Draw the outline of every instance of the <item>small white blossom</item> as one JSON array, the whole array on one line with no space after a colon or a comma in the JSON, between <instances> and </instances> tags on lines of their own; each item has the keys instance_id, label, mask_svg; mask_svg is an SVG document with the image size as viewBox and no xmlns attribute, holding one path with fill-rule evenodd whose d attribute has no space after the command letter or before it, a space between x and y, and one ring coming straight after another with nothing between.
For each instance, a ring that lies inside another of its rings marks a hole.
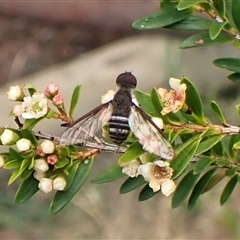
<instances>
[{"instance_id":1,"label":"small white blossom","mask_svg":"<svg viewBox=\"0 0 240 240\"><path fill-rule=\"evenodd\" d=\"M116 91L110 90L106 93L106 94L102 96L101 102L104 103L106 103L110 101L114 98L115 92Z\"/></svg>"},{"instance_id":2,"label":"small white blossom","mask_svg":"<svg viewBox=\"0 0 240 240\"><path fill-rule=\"evenodd\" d=\"M146 164L140 165L138 169L138 174L142 175L147 182L149 182L149 187L151 187L155 193L161 189L162 193L166 196L168 196L174 191L176 187L174 182L171 179L173 170L169 167L169 163L164 161L159 160L154 162L149 162Z\"/></svg>"},{"instance_id":3,"label":"small white blossom","mask_svg":"<svg viewBox=\"0 0 240 240\"><path fill-rule=\"evenodd\" d=\"M44 140L40 145L41 148L43 153L47 154L51 154L53 153L55 149L55 145L53 141L48 140Z\"/></svg>"},{"instance_id":4,"label":"small white blossom","mask_svg":"<svg viewBox=\"0 0 240 240\"><path fill-rule=\"evenodd\" d=\"M168 92L166 89L160 88L159 87L158 92L164 104L164 108L162 109L161 114L164 115L168 114L170 112L176 113L177 112L180 110L185 102L186 98L186 91L187 87L185 83L181 84L181 80L173 78L170 78L169 83L172 89Z\"/></svg>"},{"instance_id":5,"label":"small white blossom","mask_svg":"<svg viewBox=\"0 0 240 240\"><path fill-rule=\"evenodd\" d=\"M0 167L3 167L5 163L5 157L2 155L0 155Z\"/></svg>"},{"instance_id":6,"label":"small white blossom","mask_svg":"<svg viewBox=\"0 0 240 240\"><path fill-rule=\"evenodd\" d=\"M65 188L67 184L65 178L61 177L56 177L53 181L53 188L54 190L63 191Z\"/></svg>"},{"instance_id":7,"label":"small white blossom","mask_svg":"<svg viewBox=\"0 0 240 240\"><path fill-rule=\"evenodd\" d=\"M49 167L49 166L46 161L45 159L41 158L40 159L36 159L34 162L34 164L33 168L35 171L39 171L44 172L48 171Z\"/></svg>"},{"instance_id":8,"label":"small white blossom","mask_svg":"<svg viewBox=\"0 0 240 240\"><path fill-rule=\"evenodd\" d=\"M22 104L18 104L20 105L15 105L13 109L13 112L14 116L18 116L18 117L22 116L22 115L24 111L23 106L22 108Z\"/></svg>"},{"instance_id":9,"label":"small white blossom","mask_svg":"<svg viewBox=\"0 0 240 240\"><path fill-rule=\"evenodd\" d=\"M35 179L39 181L46 176L45 172L39 171L34 171L33 176Z\"/></svg>"},{"instance_id":10,"label":"small white blossom","mask_svg":"<svg viewBox=\"0 0 240 240\"><path fill-rule=\"evenodd\" d=\"M44 193L48 193L52 191L53 189L53 180L48 178L42 178L39 182L38 186L40 190L44 192Z\"/></svg>"},{"instance_id":11,"label":"small white blossom","mask_svg":"<svg viewBox=\"0 0 240 240\"><path fill-rule=\"evenodd\" d=\"M22 105L24 112L22 113L22 117L26 119L31 119L35 118L36 119L41 117L47 114L48 109L47 100L44 95L45 94L41 93L35 92L32 96L24 97Z\"/></svg>"},{"instance_id":12,"label":"small white blossom","mask_svg":"<svg viewBox=\"0 0 240 240\"><path fill-rule=\"evenodd\" d=\"M26 151L30 149L31 147L31 141L29 139L23 138L21 139L16 142L16 146L18 150L22 152L22 151Z\"/></svg>"},{"instance_id":13,"label":"small white blossom","mask_svg":"<svg viewBox=\"0 0 240 240\"><path fill-rule=\"evenodd\" d=\"M140 162L137 160L132 160L130 163L126 164L125 163L122 170L122 174L123 173L127 175L132 178L137 176L138 170L139 165L140 167Z\"/></svg>"},{"instance_id":14,"label":"small white blossom","mask_svg":"<svg viewBox=\"0 0 240 240\"><path fill-rule=\"evenodd\" d=\"M4 130L0 138L3 145L12 145L16 143L16 142L19 138L18 134L9 129L4 129Z\"/></svg>"},{"instance_id":15,"label":"small white blossom","mask_svg":"<svg viewBox=\"0 0 240 240\"><path fill-rule=\"evenodd\" d=\"M8 92L7 93L7 97L9 100L16 101L21 101L23 99L24 95L24 94L21 88L19 88L21 87L17 85L15 86L11 86Z\"/></svg>"}]
</instances>

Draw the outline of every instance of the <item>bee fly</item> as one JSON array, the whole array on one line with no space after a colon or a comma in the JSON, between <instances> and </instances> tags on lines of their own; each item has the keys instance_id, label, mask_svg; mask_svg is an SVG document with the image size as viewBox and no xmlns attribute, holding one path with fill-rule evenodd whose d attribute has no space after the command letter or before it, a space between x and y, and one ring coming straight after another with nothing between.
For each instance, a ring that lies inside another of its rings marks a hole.
<instances>
[{"instance_id":1,"label":"bee fly","mask_svg":"<svg viewBox=\"0 0 240 240\"><path fill-rule=\"evenodd\" d=\"M84 140L92 136L102 127L108 123L110 137L113 142L119 145L125 141L131 130L136 137L137 137L139 141L148 152L156 154L164 159L171 160L174 156L174 152L170 143L168 142L160 128L155 124L147 114L132 102L132 96L131 89L136 88L137 82L136 78L129 71L121 74L117 77L116 82L119 88L112 100L97 107L88 113L78 119L68 128L61 134L60 144L65 145L74 144L79 139Z\"/></svg>"}]
</instances>

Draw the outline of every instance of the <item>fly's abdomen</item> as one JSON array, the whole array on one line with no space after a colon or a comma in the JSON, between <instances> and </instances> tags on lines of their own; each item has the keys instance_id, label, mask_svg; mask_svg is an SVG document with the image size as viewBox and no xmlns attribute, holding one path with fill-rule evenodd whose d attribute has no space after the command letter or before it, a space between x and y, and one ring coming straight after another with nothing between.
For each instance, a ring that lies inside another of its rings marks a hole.
<instances>
[{"instance_id":1,"label":"fly's abdomen","mask_svg":"<svg viewBox=\"0 0 240 240\"><path fill-rule=\"evenodd\" d=\"M109 121L109 133L110 137L114 143L119 144L123 143L127 138L129 134L130 130L129 124L128 123L128 119L127 117L119 116L111 116L110 120Z\"/></svg>"}]
</instances>

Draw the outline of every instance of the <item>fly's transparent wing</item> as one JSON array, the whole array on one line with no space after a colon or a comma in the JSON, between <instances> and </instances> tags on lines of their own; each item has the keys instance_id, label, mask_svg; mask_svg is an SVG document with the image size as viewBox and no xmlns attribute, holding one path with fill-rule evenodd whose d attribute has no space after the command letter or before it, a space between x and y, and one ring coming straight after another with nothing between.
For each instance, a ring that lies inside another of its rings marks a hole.
<instances>
[{"instance_id":1,"label":"fly's transparent wing","mask_svg":"<svg viewBox=\"0 0 240 240\"><path fill-rule=\"evenodd\" d=\"M129 125L131 130L138 139L139 141L142 145L145 150L151 153L153 153L163 158L164 159L169 160L173 159L174 155L174 151L172 146L171 145L165 137L160 128L156 126L156 125L151 119L148 115L139 108L136 105L132 104L130 117L129 118Z\"/></svg>"},{"instance_id":2,"label":"fly's transparent wing","mask_svg":"<svg viewBox=\"0 0 240 240\"><path fill-rule=\"evenodd\" d=\"M62 145L66 145L73 144L77 141L82 140L84 140L91 137L103 126L107 123L111 116L112 112L112 106L111 101L109 102L101 105L94 109L77 120L68 128L64 131L62 135L61 134L60 143Z\"/></svg>"}]
</instances>

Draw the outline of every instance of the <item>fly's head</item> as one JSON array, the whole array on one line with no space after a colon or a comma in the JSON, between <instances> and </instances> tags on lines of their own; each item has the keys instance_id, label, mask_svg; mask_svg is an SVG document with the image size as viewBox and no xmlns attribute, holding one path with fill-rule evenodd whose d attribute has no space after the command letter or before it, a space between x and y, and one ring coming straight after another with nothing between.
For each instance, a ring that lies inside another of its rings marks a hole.
<instances>
[{"instance_id":1,"label":"fly's head","mask_svg":"<svg viewBox=\"0 0 240 240\"><path fill-rule=\"evenodd\" d=\"M137 81L134 75L133 76L131 72L126 72L122 73L118 76L116 80L116 84L120 87L125 87L135 89L137 85Z\"/></svg>"}]
</instances>

